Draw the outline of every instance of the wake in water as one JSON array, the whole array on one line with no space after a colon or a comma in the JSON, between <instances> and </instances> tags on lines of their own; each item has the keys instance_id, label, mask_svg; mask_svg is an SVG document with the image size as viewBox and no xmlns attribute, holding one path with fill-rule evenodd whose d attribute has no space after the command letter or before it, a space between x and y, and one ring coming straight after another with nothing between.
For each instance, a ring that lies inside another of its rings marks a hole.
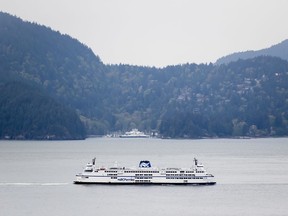
<instances>
[{"instance_id":1,"label":"wake in water","mask_svg":"<svg viewBox=\"0 0 288 216\"><path fill-rule=\"evenodd\" d=\"M72 183L0 183L0 186L61 186L70 184Z\"/></svg>"}]
</instances>

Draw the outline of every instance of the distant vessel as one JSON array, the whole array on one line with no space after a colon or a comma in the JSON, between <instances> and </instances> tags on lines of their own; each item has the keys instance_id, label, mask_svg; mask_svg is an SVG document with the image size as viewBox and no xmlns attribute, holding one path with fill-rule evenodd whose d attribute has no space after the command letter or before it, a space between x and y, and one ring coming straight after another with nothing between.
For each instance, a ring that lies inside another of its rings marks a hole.
<instances>
[{"instance_id":1,"label":"distant vessel","mask_svg":"<svg viewBox=\"0 0 288 216\"><path fill-rule=\"evenodd\" d=\"M149 135L147 135L142 132L141 132L137 129L132 129L131 131L127 132L123 135L120 135L121 138L149 138Z\"/></svg>"},{"instance_id":2,"label":"distant vessel","mask_svg":"<svg viewBox=\"0 0 288 216\"><path fill-rule=\"evenodd\" d=\"M195 157L193 166L189 168L162 168L152 167L150 161L144 160L140 162L138 167L134 168L120 167L116 165L108 168L104 167L96 167L96 158L93 158L92 163L88 163L82 173L76 175L76 180L73 182L76 184L171 184L184 185L188 184L197 185L211 185L216 184L216 182L213 175L207 173L202 164L198 163L198 161Z\"/></svg>"}]
</instances>

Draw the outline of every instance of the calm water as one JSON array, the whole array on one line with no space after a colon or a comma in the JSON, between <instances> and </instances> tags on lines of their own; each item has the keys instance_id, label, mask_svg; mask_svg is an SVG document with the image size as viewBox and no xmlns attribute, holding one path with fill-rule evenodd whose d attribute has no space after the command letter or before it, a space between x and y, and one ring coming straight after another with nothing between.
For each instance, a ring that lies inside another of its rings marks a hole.
<instances>
[{"instance_id":1,"label":"calm water","mask_svg":"<svg viewBox=\"0 0 288 216\"><path fill-rule=\"evenodd\" d=\"M235 139L195 140L123 139L93 138L81 141L0 141L0 215L7 216L66 216L83 215L88 216L133 215L142 216L151 215L180 216L191 215L254 215L288 215L288 138L268 139L253 139L239 140ZM115 161L124 166L137 166L140 160L145 159L150 160L152 165L162 167L189 167L193 162L193 158L197 157L206 166L207 170L216 176L217 184L213 186L134 186L76 185L72 184L75 174L81 171L84 165L91 160L95 155L99 165L112 165Z\"/></svg>"}]
</instances>

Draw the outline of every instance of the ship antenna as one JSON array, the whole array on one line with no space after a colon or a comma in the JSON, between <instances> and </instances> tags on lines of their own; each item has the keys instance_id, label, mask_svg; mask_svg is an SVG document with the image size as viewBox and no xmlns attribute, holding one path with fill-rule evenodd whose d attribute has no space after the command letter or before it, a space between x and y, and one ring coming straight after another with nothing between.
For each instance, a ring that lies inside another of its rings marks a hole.
<instances>
[{"instance_id":1,"label":"ship antenna","mask_svg":"<svg viewBox=\"0 0 288 216\"><path fill-rule=\"evenodd\" d=\"M198 160L195 158L194 157L195 166L199 165L198 164Z\"/></svg>"},{"instance_id":2,"label":"ship antenna","mask_svg":"<svg viewBox=\"0 0 288 216\"><path fill-rule=\"evenodd\" d=\"M92 160L92 164L95 165L96 159L96 158L95 156Z\"/></svg>"}]
</instances>

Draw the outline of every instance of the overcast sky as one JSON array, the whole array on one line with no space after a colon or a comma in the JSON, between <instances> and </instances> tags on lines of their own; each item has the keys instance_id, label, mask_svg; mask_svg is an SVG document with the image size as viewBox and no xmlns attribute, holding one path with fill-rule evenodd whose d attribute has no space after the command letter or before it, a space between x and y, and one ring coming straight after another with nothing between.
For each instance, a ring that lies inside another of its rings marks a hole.
<instances>
[{"instance_id":1,"label":"overcast sky","mask_svg":"<svg viewBox=\"0 0 288 216\"><path fill-rule=\"evenodd\" d=\"M25 20L35 22L47 26L64 34L68 34L91 48L101 59L105 63L124 63L136 65L155 66L159 67L184 63L204 63L215 62L218 58L237 51L256 50L269 47L288 38L288 0L0 0L0 10L17 16Z\"/></svg>"}]
</instances>

